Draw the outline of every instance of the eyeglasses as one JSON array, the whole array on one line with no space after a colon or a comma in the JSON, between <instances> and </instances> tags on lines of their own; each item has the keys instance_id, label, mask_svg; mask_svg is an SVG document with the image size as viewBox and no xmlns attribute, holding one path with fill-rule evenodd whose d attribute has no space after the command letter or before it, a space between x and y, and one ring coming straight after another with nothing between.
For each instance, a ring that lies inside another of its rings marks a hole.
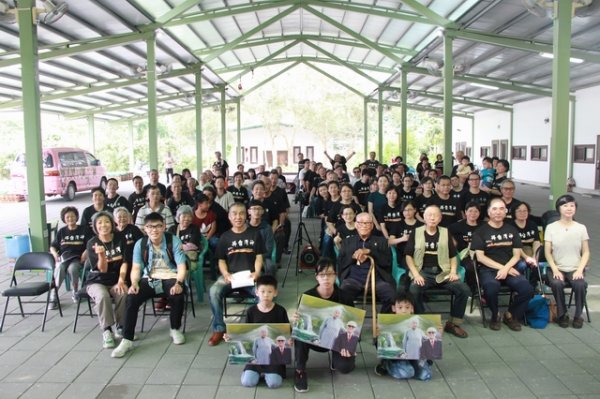
<instances>
[{"instance_id":1,"label":"eyeglasses","mask_svg":"<svg viewBox=\"0 0 600 399\"><path fill-rule=\"evenodd\" d=\"M472 181L478 181L481 179L477 178L470 178L467 180Z\"/></svg>"},{"instance_id":2,"label":"eyeglasses","mask_svg":"<svg viewBox=\"0 0 600 399\"><path fill-rule=\"evenodd\" d=\"M154 225L149 224L144 226L146 227L145 228L149 230L158 230L162 228L163 228L164 225L162 224L152 224Z\"/></svg>"},{"instance_id":3,"label":"eyeglasses","mask_svg":"<svg viewBox=\"0 0 600 399\"><path fill-rule=\"evenodd\" d=\"M431 331L429 332L427 333L429 334L435 334L435 332Z\"/></svg>"},{"instance_id":4,"label":"eyeglasses","mask_svg":"<svg viewBox=\"0 0 600 399\"><path fill-rule=\"evenodd\" d=\"M352 325L347 325L347 328L356 328Z\"/></svg>"},{"instance_id":5,"label":"eyeglasses","mask_svg":"<svg viewBox=\"0 0 600 399\"><path fill-rule=\"evenodd\" d=\"M516 190L515 189L514 187L502 187L501 190L512 191Z\"/></svg>"}]
</instances>

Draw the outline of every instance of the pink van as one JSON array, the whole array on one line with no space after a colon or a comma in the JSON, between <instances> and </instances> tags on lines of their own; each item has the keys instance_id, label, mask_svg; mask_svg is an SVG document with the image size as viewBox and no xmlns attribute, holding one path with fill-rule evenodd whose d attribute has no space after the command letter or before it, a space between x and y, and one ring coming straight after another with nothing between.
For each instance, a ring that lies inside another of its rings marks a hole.
<instances>
[{"instance_id":1,"label":"pink van","mask_svg":"<svg viewBox=\"0 0 600 399\"><path fill-rule=\"evenodd\" d=\"M95 157L87 151L76 148L48 148L43 150L42 156L44 179L45 194L49 196L61 195L70 202L74 199L76 192L89 190L98 186L106 187L106 170ZM27 190L25 154L21 153L16 158L11 167L11 178L14 193L27 195Z\"/></svg>"}]
</instances>

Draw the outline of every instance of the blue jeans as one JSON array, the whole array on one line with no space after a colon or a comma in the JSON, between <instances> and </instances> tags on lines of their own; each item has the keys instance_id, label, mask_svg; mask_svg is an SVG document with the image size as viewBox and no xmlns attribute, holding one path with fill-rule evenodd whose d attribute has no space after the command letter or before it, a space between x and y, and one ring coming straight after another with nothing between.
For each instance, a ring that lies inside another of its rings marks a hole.
<instances>
[{"instance_id":1,"label":"blue jeans","mask_svg":"<svg viewBox=\"0 0 600 399\"><path fill-rule=\"evenodd\" d=\"M427 361L423 360L383 360L382 363L390 376L397 379L407 379L414 378L421 381L429 381L432 377L431 366Z\"/></svg>"},{"instance_id":2,"label":"blue jeans","mask_svg":"<svg viewBox=\"0 0 600 399\"><path fill-rule=\"evenodd\" d=\"M212 314L213 314L212 327L213 332L225 332L225 325L223 313L223 298L229 293L233 291L230 284L225 283L224 277L220 276L214 284L210 287L209 294L209 298ZM239 288L239 290L243 290L254 296L255 292L254 285L249 287Z\"/></svg>"},{"instance_id":3,"label":"blue jeans","mask_svg":"<svg viewBox=\"0 0 600 399\"><path fill-rule=\"evenodd\" d=\"M335 257L335 254L333 248L333 237L327 233L325 232L323 235L322 239L321 248L321 255L324 257L328 257L332 259L336 258Z\"/></svg>"},{"instance_id":4,"label":"blue jeans","mask_svg":"<svg viewBox=\"0 0 600 399\"><path fill-rule=\"evenodd\" d=\"M246 370L242 372L241 380L241 384L245 387L255 387L259 383L260 377L260 373L252 370ZM277 388L281 386L283 379L279 374L275 373L265 373L264 376L268 388Z\"/></svg>"}]
</instances>

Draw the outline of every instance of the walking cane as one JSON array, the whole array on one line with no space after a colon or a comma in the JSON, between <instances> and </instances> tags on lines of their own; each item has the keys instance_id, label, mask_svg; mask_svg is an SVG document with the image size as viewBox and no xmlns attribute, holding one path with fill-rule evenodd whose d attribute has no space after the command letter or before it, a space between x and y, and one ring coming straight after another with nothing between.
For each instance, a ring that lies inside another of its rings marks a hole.
<instances>
[{"instance_id":1,"label":"walking cane","mask_svg":"<svg viewBox=\"0 0 600 399\"><path fill-rule=\"evenodd\" d=\"M364 289L363 300L363 307L367 308L366 307L366 298L368 290L370 284L371 288L371 292L372 318L372 324L373 340L378 336L377 327L376 299L376 287L375 283L376 275L376 267L374 259L370 256L367 256L370 262L370 267L368 272L366 281Z\"/></svg>"}]
</instances>

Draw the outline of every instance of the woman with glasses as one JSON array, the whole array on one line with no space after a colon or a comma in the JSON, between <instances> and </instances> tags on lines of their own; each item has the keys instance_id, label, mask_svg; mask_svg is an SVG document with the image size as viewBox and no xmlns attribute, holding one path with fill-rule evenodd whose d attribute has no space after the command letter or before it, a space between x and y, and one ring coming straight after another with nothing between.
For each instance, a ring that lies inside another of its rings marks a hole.
<instances>
[{"instance_id":1,"label":"woman with glasses","mask_svg":"<svg viewBox=\"0 0 600 399\"><path fill-rule=\"evenodd\" d=\"M584 276L584 272L590 258L589 237L586 226L573 220L577 210L577 203L573 196L566 194L557 199L555 208L560 214L560 220L548 225L545 232L544 248L546 259L551 269L552 274L548 273L547 279L552 290L557 306L557 323L564 328L568 327L569 317L565 304L564 291L565 286L571 286L575 300L575 310L572 324L573 328L582 328L583 324L582 312L585 301L587 286Z\"/></svg>"}]
</instances>

